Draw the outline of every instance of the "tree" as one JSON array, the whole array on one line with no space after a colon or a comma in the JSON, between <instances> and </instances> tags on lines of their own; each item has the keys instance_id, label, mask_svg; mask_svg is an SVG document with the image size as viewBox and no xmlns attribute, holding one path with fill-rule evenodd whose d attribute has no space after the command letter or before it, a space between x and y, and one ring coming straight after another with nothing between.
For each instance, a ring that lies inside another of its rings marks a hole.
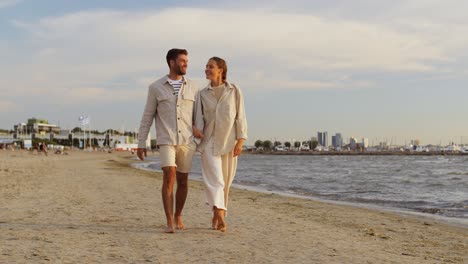
<instances>
[{"instance_id":1,"label":"tree","mask_svg":"<svg viewBox=\"0 0 468 264\"><path fill-rule=\"evenodd\" d=\"M90 130L92 131L88 131L92 134L104 134L104 132L100 132L97 130Z\"/></svg>"},{"instance_id":2,"label":"tree","mask_svg":"<svg viewBox=\"0 0 468 264\"><path fill-rule=\"evenodd\" d=\"M256 148L258 148L262 146L263 146L263 141L259 140L257 140L257 142L256 140L254 144Z\"/></svg>"},{"instance_id":3,"label":"tree","mask_svg":"<svg viewBox=\"0 0 468 264\"><path fill-rule=\"evenodd\" d=\"M299 148L301 146L301 142L297 141L295 143L294 141L294 146L295 148Z\"/></svg>"},{"instance_id":4,"label":"tree","mask_svg":"<svg viewBox=\"0 0 468 264\"><path fill-rule=\"evenodd\" d=\"M124 136L133 136L131 137L136 136L136 132L128 131L124 131Z\"/></svg>"},{"instance_id":5,"label":"tree","mask_svg":"<svg viewBox=\"0 0 468 264\"><path fill-rule=\"evenodd\" d=\"M273 143L269 140L267 140L263 142L263 146L266 150L267 149L271 150L272 148Z\"/></svg>"},{"instance_id":6,"label":"tree","mask_svg":"<svg viewBox=\"0 0 468 264\"><path fill-rule=\"evenodd\" d=\"M311 145L311 150L314 150L318 145L318 141L317 140L311 141L310 147Z\"/></svg>"},{"instance_id":7,"label":"tree","mask_svg":"<svg viewBox=\"0 0 468 264\"><path fill-rule=\"evenodd\" d=\"M76 127L72 129L72 131L73 133L82 132L82 129L80 127Z\"/></svg>"},{"instance_id":8,"label":"tree","mask_svg":"<svg viewBox=\"0 0 468 264\"><path fill-rule=\"evenodd\" d=\"M274 144L275 148L277 146L280 146L282 143L279 141L275 141Z\"/></svg>"},{"instance_id":9,"label":"tree","mask_svg":"<svg viewBox=\"0 0 468 264\"><path fill-rule=\"evenodd\" d=\"M291 143L289 142L285 142L284 145L288 148L292 147L291 146Z\"/></svg>"},{"instance_id":10,"label":"tree","mask_svg":"<svg viewBox=\"0 0 468 264\"><path fill-rule=\"evenodd\" d=\"M120 134L119 131L113 129L109 129L105 131L109 134L118 135Z\"/></svg>"}]
</instances>

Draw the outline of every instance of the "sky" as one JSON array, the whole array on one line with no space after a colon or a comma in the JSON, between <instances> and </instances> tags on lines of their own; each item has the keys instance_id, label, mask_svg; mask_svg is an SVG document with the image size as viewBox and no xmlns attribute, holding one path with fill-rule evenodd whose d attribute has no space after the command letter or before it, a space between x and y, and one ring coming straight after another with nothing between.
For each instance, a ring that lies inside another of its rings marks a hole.
<instances>
[{"instance_id":1,"label":"sky","mask_svg":"<svg viewBox=\"0 0 468 264\"><path fill-rule=\"evenodd\" d=\"M103 130L110 128L133 131L138 128L150 83L168 73L165 55L170 48L186 48L190 54L187 77L193 79L202 89L207 83L204 77L205 64L210 57L217 56L227 59L229 80L243 89L251 145L256 139L285 141L309 139L320 131L327 131L329 136L340 132L344 137L367 138L372 145L382 141L400 145L417 138L424 144L468 143L468 15L468 0L408 0L382 1L378 0L276 1L141 1L0 0L0 128L7 129L32 117L48 119L50 123L69 129L80 126L79 115L90 116L92 129Z\"/></svg>"}]
</instances>

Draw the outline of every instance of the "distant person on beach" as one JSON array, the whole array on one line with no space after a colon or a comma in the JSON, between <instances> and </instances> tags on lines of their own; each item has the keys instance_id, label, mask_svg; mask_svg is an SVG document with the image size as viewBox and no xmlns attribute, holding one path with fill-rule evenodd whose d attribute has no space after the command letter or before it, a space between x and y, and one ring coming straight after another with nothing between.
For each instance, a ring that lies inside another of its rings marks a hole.
<instances>
[{"instance_id":1,"label":"distant person on beach","mask_svg":"<svg viewBox=\"0 0 468 264\"><path fill-rule=\"evenodd\" d=\"M196 126L193 133L198 134L198 130L202 131L204 136L196 150L201 152L202 170L202 175L206 188L206 194L207 202L213 210L212 228L224 232L226 231L225 217L228 203L228 196L230 187L236 173L237 165L237 158L242 152L243 143L247 138L247 125L244 107L244 101L242 93L238 86L227 81L227 66L225 61L218 57L213 57L207 62L205 70L206 77L210 82L207 87L200 91L197 107Z\"/></svg>"},{"instance_id":2,"label":"distant person on beach","mask_svg":"<svg viewBox=\"0 0 468 264\"><path fill-rule=\"evenodd\" d=\"M44 152L42 153L46 154L44 155L47 156L47 148L46 144L42 142L43 143L39 143L39 149L38 153Z\"/></svg>"},{"instance_id":3,"label":"distant person on beach","mask_svg":"<svg viewBox=\"0 0 468 264\"><path fill-rule=\"evenodd\" d=\"M166 60L169 67L169 74L152 83L149 87L146 104L141 121L139 130L137 155L141 161L147 155L146 142L149 131L154 119L156 128L157 140L159 147L161 166L164 174L163 178L162 197L167 223L166 233L174 233L176 229L185 229L181 216L188 192L188 174L191 170L192 164L192 158L196 148L193 135L194 113L195 102L198 96L198 87L189 79L185 77L188 63L187 51L183 49L172 49L167 52ZM175 213L174 210L174 201L173 188L175 180L177 181L177 190L175 194Z\"/></svg>"}]
</instances>

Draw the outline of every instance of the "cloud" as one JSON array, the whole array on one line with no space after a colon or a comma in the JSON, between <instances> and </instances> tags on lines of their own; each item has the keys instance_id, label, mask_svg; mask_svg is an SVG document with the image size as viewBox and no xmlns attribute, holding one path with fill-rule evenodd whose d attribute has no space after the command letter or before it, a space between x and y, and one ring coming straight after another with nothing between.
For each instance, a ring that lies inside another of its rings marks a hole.
<instances>
[{"instance_id":1,"label":"cloud","mask_svg":"<svg viewBox=\"0 0 468 264\"><path fill-rule=\"evenodd\" d=\"M281 83L292 87L335 88L337 84L328 84L305 78L296 81L286 80L289 73L297 71L313 72L384 71L423 72L437 70L432 62L447 61L446 50L430 41L423 35L418 36L399 32L383 25L360 23L352 21L325 18L315 15L279 13L274 11L226 10L191 8L171 8L159 10L129 12L106 10L79 12L57 17L50 17L31 22L12 21L13 25L26 33L23 44L15 51L10 60L0 63L0 67L10 73L11 79L3 80L4 84L14 85L16 91L30 93L67 89L84 89L91 86L96 87L124 76L129 79L129 87L142 84L138 80L155 78L168 70L164 58L166 50L172 47L187 47L190 53L191 71L194 75L202 75L206 59L214 55L225 56L230 64L230 68L243 73L236 76L249 81L249 73L261 69L270 74L283 74L285 81ZM28 71L28 80L18 77ZM349 85L354 86L351 79Z\"/></svg>"},{"instance_id":2,"label":"cloud","mask_svg":"<svg viewBox=\"0 0 468 264\"><path fill-rule=\"evenodd\" d=\"M183 47L189 50L190 60L189 73L202 88L206 84L203 71L207 58L216 55L227 59L232 79L243 87L259 91L285 89L312 90L337 89L367 89L376 86L375 80L363 78L361 73L378 72L421 74L430 73L436 77L438 73L457 70L450 67L442 68L457 58L457 48L467 44L463 37L449 38L441 26L427 22L401 21L396 25L392 25L301 13L281 13L276 10L268 10L180 8L168 8L157 10L128 12L124 11L104 10L78 12L56 17L48 17L33 21L11 21L11 25L23 33L16 43L0 43L0 53L2 57L0 68L4 76L0 80L0 87L8 87L12 94L34 101L35 96L47 94L47 99L54 103L59 102L65 107L71 107L81 103L98 104L103 102L128 103L144 100L147 85L167 72L165 54L168 49L174 47ZM454 28L458 34L464 30L463 25ZM435 41L434 32L440 32L439 41Z\"/></svg>"},{"instance_id":3,"label":"cloud","mask_svg":"<svg viewBox=\"0 0 468 264\"><path fill-rule=\"evenodd\" d=\"M13 6L22 2L22 0L0 0L0 8L4 8L8 7Z\"/></svg>"},{"instance_id":4,"label":"cloud","mask_svg":"<svg viewBox=\"0 0 468 264\"><path fill-rule=\"evenodd\" d=\"M3 113L7 113L19 110L21 108L15 103L10 101L0 100L0 112Z\"/></svg>"},{"instance_id":5,"label":"cloud","mask_svg":"<svg viewBox=\"0 0 468 264\"><path fill-rule=\"evenodd\" d=\"M114 103L127 102L125 101L132 100L137 95L141 97L145 96L145 91L141 90L136 92L127 90L118 90L109 88L89 87L84 88L70 89L65 95L66 97L73 98L74 103L79 103L102 102L107 102L110 100Z\"/></svg>"},{"instance_id":6,"label":"cloud","mask_svg":"<svg viewBox=\"0 0 468 264\"><path fill-rule=\"evenodd\" d=\"M290 89L297 90L327 90L334 89L332 90L361 89L365 89L373 87L374 83L370 81L360 80L355 80L349 76L336 76L332 79L328 79L323 77L316 80L297 80L293 78L287 78L287 75L283 78L273 75L269 75L261 71L254 72L254 77L248 79L248 81L243 83L241 87L252 87L257 86L257 91L279 90Z\"/></svg>"},{"instance_id":7,"label":"cloud","mask_svg":"<svg viewBox=\"0 0 468 264\"><path fill-rule=\"evenodd\" d=\"M7 33L0 36L0 90L7 95L0 104L2 113L22 112L15 117L5 116L6 122L17 122L18 116L28 116L32 113L62 120L77 117L84 109L105 127L124 122L136 127L143 106L148 85L168 71L165 59L166 51L175 46L189 49L189 76L202 87L206 84L204 69L207 58L216 55L227 59L230 79L241 86L252 102L258 95L270 100L282 90L332 90L337 96L349 117L360 113L346 103L360 97L371 103L382 99L377 97L395 95L396 99L423 96L429 100L414 100L410 105L415 108L423 102L436 106L440 101L429 99L439 95L436 89L460 87L466 82L468 19L464 12L468 7L467 1L399 0L388 2L364 0L349 1L339 0L321 1L241 1L237 2L210 4L210 8L172 8L125 10L92 9L92 5L85 11L30 20L20 19L9 21ZM315 105L324 111L332 104L320 99L321 93L312 93L319 103ZM335 116L331 113L327 119L337 123L347 123L343 115ZM249 118L260 121L259 114L252 112ZM369 110L366 115L380 112L381 108ZM305 112L296 115L299 121L304 118ZM360 89L374 89L373 91L353 92ZM418 87L422 93L414 93ZM273 109L264 109L269 114Z\"/></svg>"}]
</instances>

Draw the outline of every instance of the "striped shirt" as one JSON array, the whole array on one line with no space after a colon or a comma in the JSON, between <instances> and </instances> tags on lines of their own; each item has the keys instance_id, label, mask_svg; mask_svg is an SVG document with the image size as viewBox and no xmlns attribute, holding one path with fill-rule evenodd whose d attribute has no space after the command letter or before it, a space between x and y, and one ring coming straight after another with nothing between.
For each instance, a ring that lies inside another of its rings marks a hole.
<instances>
[{"instance_id":1,"label":"striped shirt","mask_svg":"<svg viewBox=\"0 0 468 264\"><path fill-rule=\"evenodd\" d=\"M168 82L171 84L174 89L174 93L173 93L175 97L178 97L179 92L181 87L184 80L184 78L182 78L179 80L173 80L169 78L168 77Z\"/></svg>"}]
</instances>

